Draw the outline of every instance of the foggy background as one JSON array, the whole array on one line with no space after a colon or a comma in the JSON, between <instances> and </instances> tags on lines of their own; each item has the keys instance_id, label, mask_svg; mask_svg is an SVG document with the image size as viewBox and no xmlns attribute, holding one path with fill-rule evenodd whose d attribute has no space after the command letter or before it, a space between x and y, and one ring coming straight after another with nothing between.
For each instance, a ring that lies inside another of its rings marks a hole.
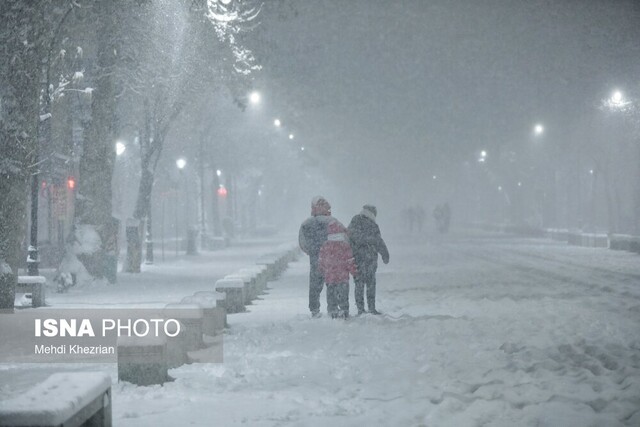
<instances>
[{"instance_id":1,"label":"foggy background","mask_svg":"<svg viewBox=\"0 0 640 427\"><path fill-rule=\"evenodd\" d=\"M622 204L618 228L637 228L637 219L638 147L636 131L600 106L617 89L630 98L638 91L640 8L636 1L539 1L517 2L495 1L404 1L400 2L342 1L265 3L259 24L247 42L263 65L252 86L262 94L262 103L240 114L226 111L220 131L225 138L249 138L258 147L269 137L293 151L305 146L302 168L309 181L295 193L295 215L289 215L291 229L308 213L311 196L323 193L332 203L334 215L346 223L366 202L378 205L380 222L399 225L401 210L420 203L430 214L435 205L449 200L457 221L522 222L553 227L608 228L605 181L604 174ZM294 132L294 142L255 129L281 117L284 127L279 133ZM477 163L482 149L488 153L485 164ZM545 127L539 137L533 133L537 122ZM620 156L604 161L600 152ZM555 174L555 185L548 181Z\"/></svg>"},{"instance_id":2,"label":"foggy background","mask_svg":"<svg viewBox=\"0 0 640 427\"><path fill-rule=\"evenodd\" d=\"M640 5L633 1L344 1L328 0L309 2L287 0L230 2L232 8L254 7L257 12L233 37L217 42L210 23L196 26L203 13L190 11L183 3L161 0L141 6L119 6L114 16L122 30L112 141L106 140L105 151L118 142L126 149L105 163L112 168L112 213L120 222L120 242L129 217L146 218L138 208L145 134L152 142L156 129L166 129L155 172L151 200L153 239L184 239L187 228L198 227L200 234L221 234L212 217L218 210L219 222L230 221L240 235L262 235L280 231L294 233L309 214L311 197L322 194L332 203L334 216L346 224L366 204L376 204L383 232L408 231L408 209L421 207L426 214L426 230L433 230L432 209L447 201L452 207L454 227L476 223L505 224L536 228L573 228L589 232L640 233L640 154L639 133ZM95 57L99 53L91 8L76 9L58 39L68 55L81 45L85 55L70 67L87 70L66 89L69 94L52 104L52 144L42 144L47 167L55 170L56 153L62 153L65 173L78 179L78 194L93 192L77 171L91 102L82 92L95 85ZM76 208L74 188L56 196L45 183L39 200L41 239L62 246L71 229ZM182 172L175 165L179 157L187 162ZM251 102L250 93L259 93L260 102ZM222 6L222 2L207 2L208 8ZM63 197L68 203L57 210ZM146 135L145 119L152 131ZM222 185L226 195L216 193Z\"/></svg>"}]
</instances>

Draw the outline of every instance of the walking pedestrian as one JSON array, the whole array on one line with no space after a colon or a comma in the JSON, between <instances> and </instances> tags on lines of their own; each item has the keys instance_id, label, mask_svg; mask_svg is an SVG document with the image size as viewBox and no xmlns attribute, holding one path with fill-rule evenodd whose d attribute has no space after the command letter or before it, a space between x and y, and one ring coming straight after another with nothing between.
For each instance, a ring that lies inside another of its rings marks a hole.
<instances>
[{"instance_id":1,"label":"walking pedestrian","mask_svg":"<svg viewBox=\"0 0 640 427\"><path fill-rule=\"evenodd\" d=\"M329 223L336 220L331 215L331 206L327 200L321 196L317 196L312 199L311 206L311 216L304 221L299 230L299 245L302 251L308 255L310 260L309 293L309 309L313 317L320 317L320 295L324 286L324 278L318 267L318 259L320 250L323 244L327 239L328 232L327 227Z\"/></svg>"},{"instance_id":2,"label":"walking pedestrian","mask_svg":"<svg viewBox=\"0 0 640 427\"><path fill-rule=\"evenodd\" d=\"M355 286L355 299L359 315L365 313L364 300L364 293L366 288L367 306L370 314L380 314L376 309L375 301L376 293L376 277L378 254L380 254L385 265L389 262L389 252L376 222L377 210L374 205L364 205L362 211L353 217L348 227L348 233L358 273L354 278Z\"/></svg>"},{"instance_id":3,"label":"walking pedestrian","mask_svg":"<svg viewBox=\"0 0 640 427\"><path fill-rule=\"evenodd\" d=\"M327 288L327 311L332 318L336 318L340 317L345 319L349 317L349 274L356 276L357 272L350 244L347 235L347 229L338 221L336 220L329 223L327 241L322 245L319 255L319 268L324 278Z\"/></svg>"}]
</instances>

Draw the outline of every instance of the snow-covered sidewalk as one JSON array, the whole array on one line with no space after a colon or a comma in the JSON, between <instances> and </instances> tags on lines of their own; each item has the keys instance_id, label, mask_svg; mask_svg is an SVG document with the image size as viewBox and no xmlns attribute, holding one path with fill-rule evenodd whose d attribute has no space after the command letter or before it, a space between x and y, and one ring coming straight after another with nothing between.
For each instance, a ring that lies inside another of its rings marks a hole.
<instances>
[{"instance_id":1,"label":"snow-covered sidewalk","mask_svg":"<svg viewBox=\"0 0 640 427\"><path fill-rule=\"evenodd\" d=\"M182 252L176 257L172 252L168 252L166 261L150 265L142 264L142 273L118 273L118 283L111 285L90 286L79 289L72 288L70 292L61 294L50 289L47 295L47 304L56 308L117 307L163 307L166 303L178 302L184 297L203 290L213 291L215 281L241 268L254 265L259 257L275 250L282 245L293 245L296 241L295 235L268 239L242 240L227 248L215 251L203 251L196 255L186 255ZM51 277L48 282L52 284Z\"/></svg>"},{"instance_id":2,"label":"snow-covered sidewalk","mask_svg":"<svg viewBox=\"0 0 640 427\"><path fill-rule=\"evenodd\" d=\"M163 387L140 388L125 384L116 385L114 406L117 425L229 425L274 426L281 425L480 426L594 426L640 425L640 295L636 255L604 250L574 248L553 242L496 238L453 238L437 242L397 241L391 244L392 262L379 271L379 308L388 314L380 317L369 315L348 320L311 319L306 308L308 263L303 257L247 313L230 317L231 327L225 337L225 362L219 365L188 365L172 371L176 381Z\"/></svg>"},{"instance_id":3,"label":"snow-covered sidewalk","mask_svg":"<svg viewBox=\"0 0 640 427\"><path fill-rule=\"evenodd\" d=\"M640 418L640 258L634 254L604 249L578 248L551 241L485 235L465 236L452 235L436 240L388 239L392 263L380 266L378 276L378 306L385 316L366 315L345 320L311 319L307 310L308 262L306 256L294 263L246 313L231 315L224 339L224 364L191 364L169 371L176 380L162 386L142 387L117 382L114 365L77 365L74 370L106 370L113 376L114 426L240 425L261 426L510 426L639 426ZM0 384L21 382L20 374L63 368L54 366L31 367L14 365L0 370ZM354 313L353 287L349 295ZM322 292L322 309L327 309Z\"/></svg>"}]
</instances>

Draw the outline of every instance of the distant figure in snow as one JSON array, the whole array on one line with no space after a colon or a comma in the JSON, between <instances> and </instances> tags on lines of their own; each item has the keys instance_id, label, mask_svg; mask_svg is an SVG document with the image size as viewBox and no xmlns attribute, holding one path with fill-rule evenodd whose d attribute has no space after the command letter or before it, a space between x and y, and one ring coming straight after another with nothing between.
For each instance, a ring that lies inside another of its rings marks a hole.
<instances>
[{"instance_id":1,"label":"distant figure in snow","mask_svg":"<svg viewBox=\"0 0 640 427\"><path fill-rule=\"evenodd\" d=\"M422 231L424 222L426 215L425 211L421 205L416 205L414 211L417 230L420 234Z\"/></svg>"},{"instance_id":2,"label":"distant figure in snow","mask_svg":"<svg viewBox=\"0 0 640 427\"><path fill-rule=\"evenodd\" d=\"M413 207L409 207L406 211L406 215L408 224L408 230L410 234L413 233L415 218L415 213Z\"/></svg>"},{"instance_id":3,"label":"distant figure in snow","mask_svg":"<svg viewBox=\"0 0 640 427\"><path fill-rule=\"evenodd\" d=\"M435 221L437 231L441 233L443 233L443 217L444 215L443 210L441 205L436 205L433 212L433 217Z\"/></svg>"},{"instance_id":4,"label":"distant figure in snow","mask_svg":"<svg viewBox=\"0 0 640 427\"><path fill-rule=\"evenodd\" d=\"M327 240L322 246L319 253L319 269L323 276L327 287L327 311L332 318L336 318L341 317L345 319L349 317L349 274L356 276L357 272L352 250L347 235L347 229L339 221L335 220L329 223Z\"/></svg>"},{"instance_id":5,"label":"distant figure in snow","mask_svg":"<svg viewBox=\"0 0 640 427\"><path fill-rule=\"evenodd\" d=\"M443 206L443 222L445 232L448 232L450 226L451 216L451 210L449 205L446 201Z\"/></svg>"},{"instance_id":6,"label":"distant figure in snow","mask_svg":"<svg viewBox=\"0 0 640 427\"><path fill-rule=\"evenodd\" d=\"M449 228L451 215L451 211L448 203L444 203L443 205L437 205L433 213L434 218L436 222L436 226L438 231L443 234L447 232Z\"/></svg>"},{"instance_id":7,"label":"distant figure in snow","mask_svg":"<svg viewBox=\"0 0 640 427\"><path fill-rule=\"evenodd\" d=\"M313 317L320 317L320 297L324 284L324 278L318 267L318 259L320 250L322 246L327 239L328 232L327 228L329 223L336 220L331 215L331 207L328 201L322 196L317 196L312 199L311 208L311 217L307 218L302 224L299 230L299 247L309 256L310 262L309 295L309 308Z\"/></svg>"},{"instance_id":8,"label":"distant figure in snow","mask_svg":"<svg viewBox=\"0 0 640 427\"><path fill-rule=\"evenodd\" d=\"M376 277L378 254L382 255L382 260L386 265L389 261L389 253L385 243L381 236L379 227L376 222L377 210L375 206L371 205L364 205L362 211L353 217L348 227L348 233L358 273L354 278L355 286L355 299L359 315L365 312L364 301L365 286L366 287L367 301L367 306L370 313L375 314L380 314L376 309L375 305L376 285Z\"/></svg>"}]
</instances>

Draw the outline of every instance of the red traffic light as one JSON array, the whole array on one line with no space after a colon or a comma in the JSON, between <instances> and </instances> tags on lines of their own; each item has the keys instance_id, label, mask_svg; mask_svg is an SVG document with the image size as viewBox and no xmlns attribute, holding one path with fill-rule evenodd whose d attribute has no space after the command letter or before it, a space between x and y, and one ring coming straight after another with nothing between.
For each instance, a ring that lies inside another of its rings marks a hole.
<instances>
[{"instance_id":1,"label":"red traffic light","mask_svg":"<svg viewBox=\"0 0 640 427\"><path fill-rule=\"evenodd\" d=\"M68 189L73 190L75 189L76 183L75 179L73 176L69 176L67 179L67 185Z\"/></svg>"},{"instance_id":2,"label":"red traffic light","mask_svg":"<svg viewBox=\"0 0 640 427\"><path fill-rule=\"evenodd\" d=\"M217 194L221 197L226 197L227 195L227 189L225 187L221 186L220 186L217 191Z\"/></svg>"}]
</instances>

